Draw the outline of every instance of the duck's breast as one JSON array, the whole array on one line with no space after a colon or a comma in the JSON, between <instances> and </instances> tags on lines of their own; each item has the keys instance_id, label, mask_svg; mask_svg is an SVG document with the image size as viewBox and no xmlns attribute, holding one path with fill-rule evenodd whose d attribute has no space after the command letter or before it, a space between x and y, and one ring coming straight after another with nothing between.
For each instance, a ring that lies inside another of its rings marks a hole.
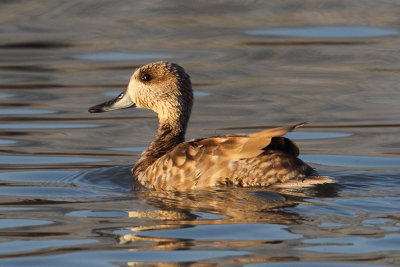
<instances>
[{"instance_id":1,"label":"duck's breast","mask_svg":"<svg viewBox=\"0 0 400 267\"><path fill-rule=\"evenodd\" d=\"M208 187L218 185L222 177L230 177L232 170L236 167L228 156L230 152L220 148L218 145L222 141L223 137L217 138L210 138L185 142L178 145L169 152L158 159L142 173L138 175L139 182L148 187L156 189L167 190L187 190Z\"/></svg>"}]
</instances>

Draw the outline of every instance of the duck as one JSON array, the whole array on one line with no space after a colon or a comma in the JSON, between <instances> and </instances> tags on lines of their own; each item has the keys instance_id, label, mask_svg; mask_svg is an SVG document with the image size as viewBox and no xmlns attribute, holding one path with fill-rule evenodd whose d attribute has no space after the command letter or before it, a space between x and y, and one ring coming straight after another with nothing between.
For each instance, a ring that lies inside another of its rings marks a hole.
<instances>
[{"instance_id":1,"label":"duck","mask_svg":"<svg viewBox=\"0 0 400 267\"><path fill-rule=\"evenodd\" d=\"M224 186L254 187L289 186L307 186L332 182L329 177L319 176L313 167L299 159L299 148L293 141L283 136L287 133L304 125L303 123L269 129L249 134L229 134L185 141L185 135L192 108L194 96L190 77L182 67L175 63L161 61L148 64L137 68L131 77L126 90L113 99L89 108L89 113L98 113L121 109L134 108L140 108L149 109L157 113L159 124L156 138L142 154L131 170L136 183L143 187L154 190L175 191L193 190Z\"/></svg>"}]
</instances>

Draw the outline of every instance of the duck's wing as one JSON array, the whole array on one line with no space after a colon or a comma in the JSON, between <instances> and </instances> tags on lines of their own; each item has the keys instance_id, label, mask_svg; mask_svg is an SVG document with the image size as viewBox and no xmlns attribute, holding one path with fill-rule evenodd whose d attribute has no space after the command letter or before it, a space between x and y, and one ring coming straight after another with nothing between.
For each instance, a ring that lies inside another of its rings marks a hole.
<instances>
[{"instance_id":1,"label":"duck's wing","mask_svg":"<svg viewBox=\"0 0 400 267\"><path fill-rule=\"evenodd\" d=\"M248 158L256 156L263 152L267 148L284 150L296 156L299 154L298 148L293 142L286 138L275 138L280 137L291 131L304 125L306 123L301 123L294 125L274 128L250 134L248 140L244 142L239 153L234 156L241 158Z\"/></svg>"},{"instance_id":2,"label":"duck's wing","mask_svg":"<svg viewBox=\"0 0 400 267\"><path fill-rule=\"evenodd\" d=\"M204 146L210 153L212 151L214 156L227 157L231 159L241 159L254 157L264 152L266 148L283 150L295 156L297 156L299 152L297 147L293 142L286 138L278 138L295 129L304 125L304 123L294 125L274 128L247 135L236 134L217 137L207 138L197 142L200 147Z\"/></svg>"},{"instance_id":3,"label":"duck's wing","mask_svg":"<svg viewBox=\"0 0 400 267\"><path fill-rule=\"evenodd\" d=\"M298 155L298 148L290 139L279 137L305 124L303 123L290 126L274 128L250 134L233 134L188 141L180 144L167 154L170 159L178 166L188 161L205 161L209 158L219 158L219 161L226 159L232 160L237 159L242 159L254 157L262 153L267 149L277 149L285 151L296 156Z\"/></svg>"}]
</instances>

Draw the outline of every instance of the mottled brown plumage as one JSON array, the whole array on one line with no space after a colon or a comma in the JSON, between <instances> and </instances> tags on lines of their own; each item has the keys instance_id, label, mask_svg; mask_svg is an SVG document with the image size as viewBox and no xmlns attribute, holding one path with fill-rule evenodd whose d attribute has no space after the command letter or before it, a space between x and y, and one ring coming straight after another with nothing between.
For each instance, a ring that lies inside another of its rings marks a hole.
<instances>
[{"instance_id":1,"label":"mottled brown plumage","mask_svg":"<svg viewBox=\"0 0 400 267\"><path fill-rule=\"evenodd\" d=\"M145 187L160 190L189 190L215 186L229 185L246 186L280 186L287 185L306 186L310 184L330 182L329 178L317 176L316 171L298 158L299 150L295 143L288 139L281 136L304 124L275 128L251 134L232 134L193 140L185 142L184 138L193 102L193 94L189 75L178 64L163 62L157 62L149 64L137 69L132 76L127 90L115 99L90 108L89 113L101 112L123 108L134 107L151 109L158 114L159 126L157 136L148 149L143 152L141 157L132 169L133 174L139 183Z\"/></svg>"}]
</instances>

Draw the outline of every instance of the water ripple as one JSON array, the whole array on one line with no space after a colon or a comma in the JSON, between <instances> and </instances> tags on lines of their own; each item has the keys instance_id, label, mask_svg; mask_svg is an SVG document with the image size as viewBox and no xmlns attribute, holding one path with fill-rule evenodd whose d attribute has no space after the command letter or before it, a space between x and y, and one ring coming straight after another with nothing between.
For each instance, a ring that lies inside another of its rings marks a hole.
<instances>
[{"instance_id":1,"label":"water ripple","mask_svg":"<svg viewBox=\"0 0 400 267\"><path fill-rule=\"evenodd\" d=\"M49 110L31 109L0 109L0 115L36 115L49 114L53 114L59 112L54 110Z\"/></svg>"},{"instance_id":2,"label":"water ripple","mask_svg":"<svg viewBox=\"0 0 400 267\"><path fill-rule=\"evenodd\" d=\"M253 254L248 252L232 250L216 250L218 249L208 250L204 249L200 250L179 250L157 251L152 251L118 250L112 250L65 253L60 255L54 255L30 257L26 256L22 259L15 258L11 260L4 259L0 259L0 264L7 266L8 264L12 264L12 266L25 265L28 261L31 266L43 266L43 262L45 262L47 266L58 266L61 262L66 262L71 266L81 267L85 266L110 266L109 262L115 263L118 265L125 265L129 263L128 265L136 265L144 262L148 262L152 263L156 262L167 263L182 263L185 265L189 262L199 261L234 256L243 256ZM44 247L48 247L53 244L50 239L47 243L38 241L30 244L37 245L44 244ZM77 241L72 240L70 244L65 240L59 240L60 245L66 244L65 245L73 244ZM4 242L4 246L8 245Z\"/></svg>"},{"instance_id":3,"label":"water ripple","mask_svg":"<svg viewBox=\"0 0 400 267\"><path fill-rule=\"evenodd\" d=\"M15 94L5 93L0 93L0 98L9 98L17 96Z\"/></svg>"},{"instance_id":4,"label":"water ripple","mask_svg":"<svg viewBox=\"0 0 400 267\"><path fill-rule=\"evenodd\" d=\"M11 140L1 139L0 140L0 145L9 145L18 143L18 141Z\"/></svg>"},{"instance_id":5,"label":"water ripple","mask_svg":"<svg viewBox=\"0 0 400 267\"><path fill-rule=\"evenodd\" d=\"M320 252L352 254L363 254L375 252L390 251L394 251L394 244L400 244L400 234L389 234L379 238L370 237L372 238L358 237L346 237L324 238L320 238L304 240L303 243L311 245L303 248L296 248L302 250Z\"/></svg>"},{"instance_id":6,"label":"water ripple","mask_svg":"<svg viewBox=\"0 0 400 267\"><path fill-rule=\"evenodd\" d=\"M0 155L0 164L23 165L27 164L29 165L52 164L60 164L83 163L88 163L105 162L109 160L104 159L89 158L77 157L71 157L49 156L16 156L12 155L6 156Z\"/></svg>"},{"instance_id":7,"label":"water ripple","mask_svg":"<svg viewBox=\"0 0 400 267\"><path fill-rule=\"evenodd\" d=\"M88 60L102 61L106 61L137 60L158 60L170 58L170 56L163 54L156 54L136 53L100 53L96 54L87 54L77 55L73 58Z\"/></svg>"},{"instance_id":8,"label":"water ripple","mask_svg":"<svg viewBox=\"0 0 400 267\"><path fill-rule=\"evenodd\" d=\"M9 228L19 227L36 226L49 224L53 223L50 221L40 220L20 219L0 219L0 229Z\"/></svg>"},{"instance_id":9,"label":"water ripple","mask_svg":"<svg viewBox=\"0 0 400 267\"><path fill-rule=\"evenodd\" d=\"M25 253L33 251L37 251L47 249L53 249L58 247L73 246L88 244L96 243L96 240L85 239L83 240L39 240L36 241L32 240L20 241L16 241L0 243L0 254L13 253L20 253L24 252Z\"/></svg>"},{"instance_id":10,"label":"water ripple","mask_svg":"<svg viewBox=\"0 0 400 267\"><path fill-rule=\"evenodd\" d=\"M291 233L285 230L285 227L281 225L268 224L232 224L228 225L220 224L218 225L200 225L193 227L177 229L145 231L146 232L132 232L132 233L143 236L147 236L165 238L204 240L253 240L251 241L260 240L284 240L301 238L301 235ZM127 234L126 230L121 232L117 231L116 230L116 234Z\"/></svg>"},{"instance_id":11,"label":"water ripple","mask_svg":"<svg viewBox=\"0 0 400 267\"><path fill-rule=\"evenodd\" d=\"M0 124L0 129L72 129L87 128L91 128L100 127L103 125L99 124L95 124L83 123L82 124L64 123L55 124L49 123L33 123L19 124L13 123L15 124Z\"/></svg>"},{"instance_id":12,"label":"water ripple","mask_svg":"<svg viewBox=\"0 0 400 267\"><path fill-rule=\"evenodd\" d=\"M284 28L280 28L261 30L254 30L246 31L246 33L250 35L263 36L289 36L296 37L319 38L352 38L375 37L380 37L396 35L400 34L397 30L389 29L368 27L354 26L337 26L335 27L300 27Z\"/></svg>"},{"instance_id":13,"label":"water ripple","mask_svg":"<svg viewBox=\"0 0 400 267\"><path fill-rule=\"evenodd\" d=\"M383 168L396 168L400 167L400 158L394 157L383 157L367 156L345 155L331 155L327 154L309 155L304 154L299 156L305 161L327 166L357 167L368 168L372 168L376 167Z\"/></svg>"}]
</instances>

